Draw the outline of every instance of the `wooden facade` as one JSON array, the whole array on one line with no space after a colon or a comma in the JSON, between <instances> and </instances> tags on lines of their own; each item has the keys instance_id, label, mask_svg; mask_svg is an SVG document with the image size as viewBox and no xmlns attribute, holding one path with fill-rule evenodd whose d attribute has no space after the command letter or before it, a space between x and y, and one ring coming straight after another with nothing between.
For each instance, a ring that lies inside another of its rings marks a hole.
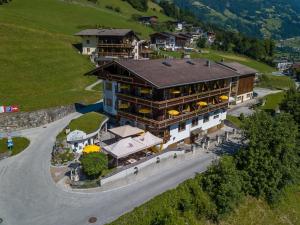
<instances>
[{"instance_id":1,"label":"wooden facade","mask_svg":"<svg viewBox=\"0 0 300 225\"><path fill-rule=\"evenodd\" d=\"M254 85L255 75L253 74L254 75L242 76L240 77L238 81L238 89L237 94L239 95L251 92L253 91Z\"/></svg>"}]
</instances>

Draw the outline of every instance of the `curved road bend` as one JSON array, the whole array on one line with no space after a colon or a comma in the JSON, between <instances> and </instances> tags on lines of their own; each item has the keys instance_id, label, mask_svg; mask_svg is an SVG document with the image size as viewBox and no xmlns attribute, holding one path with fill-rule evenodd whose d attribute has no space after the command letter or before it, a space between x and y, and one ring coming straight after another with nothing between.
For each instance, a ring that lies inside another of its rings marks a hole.
<instances>
[{"instance_id":1,"label":"curved road bend","mask_svg":"<svg viewBox=\"0 0 300 225\"><path fill-rule=\"evenodd\" d=\"M194 176L195 172L200 172L205 170L215 156L212 154L207 154L203 159L191 160L183 163L172 170L168 170L139 182L120 188L102 192L88 193L81 193L62 190L56 186L51 177L49 167L52 147L54 143L56 134L60 131L68 124L70 120L79 115L78 113L74 113L62 119L47 125L46 128L39 127L22 131L22 135L30 138L31 142L30 146L24 151L16 156L0 161L0 216L3 220L2 225L87 225L89 217L94 216L98 219L96 224L103 224L111 221L128 211L157 195L169 189L174 187L188 178Z\"/></svg>"}]
</instances>

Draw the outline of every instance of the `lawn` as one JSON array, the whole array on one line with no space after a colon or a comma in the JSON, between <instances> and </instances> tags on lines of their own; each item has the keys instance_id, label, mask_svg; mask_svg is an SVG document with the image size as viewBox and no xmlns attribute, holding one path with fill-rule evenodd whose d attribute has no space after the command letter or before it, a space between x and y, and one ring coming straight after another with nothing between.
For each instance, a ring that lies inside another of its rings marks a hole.
<instances>
[{"instance_id":1,"label":"lawn","mask_svg":"<svg viewBox=\"0 0 300 225\"><path fill-rule=\"evenodd\" d=\"M240 55L232 53L217 51L209 49L205 49L202 53L191 52L191 58L203 58L208 59L214 61L220 61L223 59L226 61L235 61L240 63L246 66L248 66L254 69L255 69L261 73L270 73L276 70L272 67L266 64L252 59L245 56ZM183 55L182 54L181 52L161 51L161 53L175 58L179 58Z\"/></svg>"},{"instance_id":2,"label":"lawn","mask_svg":"<svg viewBox=\"0 0 300 225\"><path fill-rule=\"evenodd\" d=\"M4 105L8 105L12 104L19 105L22 111L30 111L38 109L70 104L77 102L88 103L92 103L100 99L99 93L85 91L84 88L90 84L96 81L96 77L90 77L84 76L85 72L93 68L88 59L78 54L71 45L75 42L74 37L58 34L50 33L18 26L14 25L2 25L0 27L0 42L6 44L1 46L0 51L0 102Z\"/></svg>"},{"instance_id":3,"label":"lawn","mask_svg":"<svg viewBox=\"0 0 300 225\"><path fill-rule=\"evenodd\" d=\"M30 141L27 139L23 137L14 137L13 140L14 146L12 150L12 155L16 155L26 149L29 145ZM0 154L3 153L7 152L9 151L7 147L7 138L4 138L0 139Z\"/></svg>"},{"instance_id":4,"label":"lawn","mask_svg":"<svg viewBox=\"0 0 300 225\"><path fill-rule=\"evenodd\" d=\"M71 121L68 126L72 132L74 130L79 130L83 131L88 134L92 133L99 129L99 128L101 124L106 118L106 116L102 114L95 112L89 112L91 113L87 113ZM58 140L61 140L65 138L65 129L59 133L57 137Z\"/></svg>"},{"instance_id":5,"label":"lawn","mask_svg":"<svg viewBox=\"0 0 300 225\"><path fill-rule=\"evenodd\" d=\"M226 119L238 128L240 128L242 124L242 122L238 117L230 115L227 115Z\"/></svg>"},{"instance_id":6,"label":"lawn","mask_svg":"<svg viewBox=\"0 0 300 225\"><path fill-rule=\"evenodd\" d=\"M150 28L141 24L131 21L131 15L139 12L134 10L129 4L120 0L108 1L110 0L101 0L99 6L92 6L85 1L55 0L15 0L8 4L0 7L0 22L5 23L14 24L41 30L71 35L78 31L84 27L97 25L106 27L121 28L130 28L145 37L154 31ZM105 8L106 5L120 6L121 14ZM166 20L169 18L158 12L154 12L150 8L146 14L157 14L162 20Z\"/></svg>"},{"instance_id":7,"label":"lawn","mask_svg":"<svg viewBox=\"0 0 300 225\"><path fill-rule=\"evenodd\" d=\"M120 0L115 0L113 4L119 4L124 13L124 15L105 8L105 4L109 4L108 0L101 1L100 7L92 7L89 5L83 5L72 1L52 0L13 0L12 2L0 6L0 42L3 43L0 48L0 101L1 105L8 105L12 104L20 106L21 111L32 111L38 109L70 104L77 102L84 103L92 103L100 99L99 93L84 90L85 87L95 82L96 78L84 76L85 73L94 67L87 57L78 54L78 50L74 48L72 44L80 43L80 39L72 35L85 27L92 26L100 26L122 28L130 28L145 37L154 30L141 24L131 21L130 8L134 14L136 12L127 3ZM149 3L153 8L157 7L153 3ZM147 13L151 14L153 10L149 9ZM166 20L166 17L160 16L162 20ZM161 14L157 10L156 14Z\"/></svg>"},{"instance_id":8,"label":"lawn","mask_svg":"<svg viewBox=\"0 0 300 225\"><path fill-rule=\"evenodd\" d=\"M283 92L278 92L280 93L271 94L266 96L265 99L266 100L265 105L260 108L262 109L270 111L268 110L270 110L274 111L283 100L285 96L285 93Z\"/></svg>"},{"instance_id":9,"label":"lawn","mask_svg":"<svg viewBox=\"0 0 300 225\"><path fill-rule=\"evenodd\" d=\"M264 75L260 78L260 83L257 85L260 87L268 88L273 89L277 89L286 90L292 88L290 87L295 87L295 83L290 77L284 76L265 75Z\"/></svg>"}]
</instances>

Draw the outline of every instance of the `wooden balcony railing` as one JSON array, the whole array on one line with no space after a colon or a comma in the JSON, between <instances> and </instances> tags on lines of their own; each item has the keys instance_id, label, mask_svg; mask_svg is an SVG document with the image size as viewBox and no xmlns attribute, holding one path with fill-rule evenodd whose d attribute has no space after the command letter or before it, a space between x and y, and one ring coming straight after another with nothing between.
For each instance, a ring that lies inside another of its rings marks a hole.
<instances>
[{"instance_id":1,"label":"wooden balcony railing","mask_svg":"<svg viewBox=\"0 0 300 225\"><path fill-rule=\"evenodd\" d=\"M110 56L125 57L133 57L131 53L121 52L99 52L98 55L101 56Z\"/></svg>"},{"instance_id":2,"label":"wooden balcony railing","mask_svg":"<svg viewBox=\"0 0 300 225\"><path fill-rule=\"evenodd\" d=\"M132 44L130 43L122 43L116 44L118 43L114 44L116 43L100 43L99 42L98 47L102 47L117 48L133 48Z\"/></svg>"},{"instance_id":3,"label":"wooden balcony railing","mask_svg":"<svg viewBox=\"0 0 300 225\"><path fill-rule=\"evenodd\" d=\"M134 104L137 104L153 108L162 109L173 107L179 105L185 104L191 102L203 99L204 98L216 96L229 93L229 87L225 87L227 88L223 88L215 90L208 91L180 97L162 101L153 101L141 98L128 95L119 93L118 92L117 96L119 100L123 100Z\"/></svg>"},{"instance_id":4,"label":"wooden balcony railing","mask_svg":"<svg viewBox=\"0 0 300 225\"><path fill-rule=\"evenodd\" d=\"M136 115L122 111L118 111L118 115L122 117L148 125L154 128L160 129L165 128L169 126L195 117L201 115L220 109L223 109L228 108L228 101L222 103L206 107L207 108L200 109L187 113L182 114L165 120L159 121Z\"/></svg>"}]
</instances>

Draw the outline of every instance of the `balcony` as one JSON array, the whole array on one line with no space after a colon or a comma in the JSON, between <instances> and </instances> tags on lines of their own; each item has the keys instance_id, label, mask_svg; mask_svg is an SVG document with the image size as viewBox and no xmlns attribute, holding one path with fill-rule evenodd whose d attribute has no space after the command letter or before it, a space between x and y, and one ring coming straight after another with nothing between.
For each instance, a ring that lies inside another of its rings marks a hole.
<instances>
[{"instance_id":1,"label":"balcony","mask_svg":"<svg viewBox=\"0 0 300 225\"><path fill-rule=\"evenodd\" d=\"M203 92L185 96L174 98L168 100L160 101L153 101L141 98L142 97L134 97L129 95L118 93L117 96L119 100L123 100L134 104L137 104L153 108L159 109L159 110L176 106L188 103L206 98L220 95L224 94L228 94L230 89L229 87L225 87L227 88L222 88L220 89Z\"/></svg>"},{"instance_id":2,"label":"balcony","mask_svg":"<svg viewBox=\"0 0 300 225\"><path fill-rule=\"evenodd\" d=\"M201 115L220 109L223 109L228 107L228 101L227 101L214 105L213 105L203 108L187 113L178 115L168 119L162 121L158 121L144 117L138 116L131 113L126 112L122 111L118 111L118 115L125 118L145 124L154 128L159 129L165 128L169 126L195 117Z\"/></svg>"},{"instance_id":3,"label":"balcony","mask_svg":"<svg viewBox=\"0 0 300 225\"><path fill-rule=\"evenodd\" d=\"M122 52L98 52L98 56L109 56L114 57L112 56L121 57L132 57L131 54L132 53Z\"/></svg>"},{"instance_id":4,"label":"balcony","mask_svg":"<svg viewBox=\"0 0 300 225\"><path fill-rule=\"evenodd\" d=\"M98 47L114 48L133 48L132 43L98 43Z\"/></svg>"}]
</instances>

